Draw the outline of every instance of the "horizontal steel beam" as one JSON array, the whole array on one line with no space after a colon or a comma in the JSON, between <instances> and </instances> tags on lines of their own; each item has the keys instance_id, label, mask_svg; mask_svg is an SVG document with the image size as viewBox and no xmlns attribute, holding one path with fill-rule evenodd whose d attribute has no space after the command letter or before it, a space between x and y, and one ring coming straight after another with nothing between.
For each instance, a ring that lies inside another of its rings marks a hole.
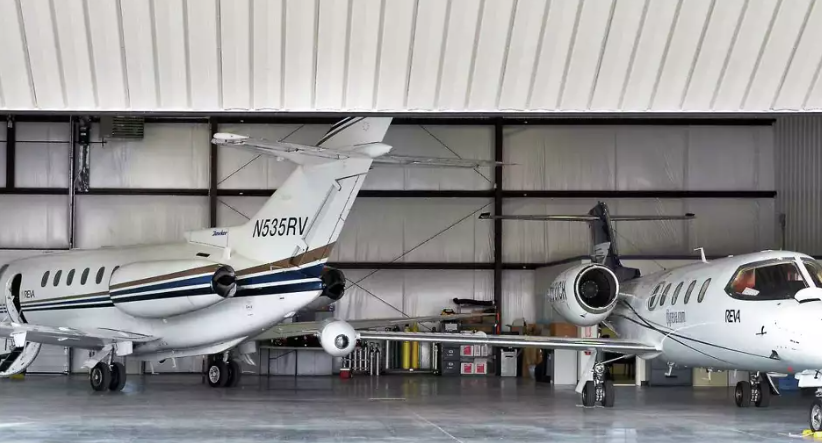
<instances>
[{"instance_id":1,"label":"horizontal steel beam","mask_svg":"<svg viewBox=\"0 0 822 443\"><path fill-rule=\"evenodd\" d=\"M142 117L148 122L206 123L209 118L217 119L221 123L319 124L335 122L343 118L353 116L395 117L397 124L480 125L493 125L493 119L501 119L504 125L530 124L539 125L660 125L672 126L693 125L772 125L780 114L746 113L689 113L613 112L557 113L535 112L457 112L441 113L419 112L346 112L336 111L316 112L198 112L194 111L180 112L159 111L145 112L91 111L21 111L1 113L0 118L11 114L20 122L64 122L70 115L91 116L96 120L101 116L109 115Z\"/></svg>"},{"instance_id":2,"label":"horizontal steel beam","mask_svg":"<svg viewBox=\"0 0 822 443\"><path fill-rule=\"evenodd\" d=\"M627 198L640 199L753 199L776 198L777 191L633 191L559 190L507 190L502 192L504 198L584 198L615 199ZM493 198L493 190L361 190L357 197L372 198ZM209 189L165 188L92 188L88 191L77 195L157 195L180 196L209 196ZM68 193L68 188L21 188L0 188L0 194L39 195L63 195ZM220 196L269 197L276 189L219 189L216 194Z\"/></svg>"}]
</instances>

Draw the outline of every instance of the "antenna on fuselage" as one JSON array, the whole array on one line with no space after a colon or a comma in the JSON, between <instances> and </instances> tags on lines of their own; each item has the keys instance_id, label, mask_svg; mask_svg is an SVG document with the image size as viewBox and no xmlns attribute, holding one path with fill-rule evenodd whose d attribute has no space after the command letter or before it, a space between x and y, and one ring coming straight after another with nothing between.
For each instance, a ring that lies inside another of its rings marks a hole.
<instances>
[{"instance_id":1,"label":"antenna on fuselage","mask_svg":"<svg viewBox=\"0 0 822 443\"><path fill-rule=\"evenodd\" d=\"M700 251L700 253L701 261L704 263L708 263L703 247L699 247L699 248L694 249L694 251Z\"/></svg>"}]
</instances>

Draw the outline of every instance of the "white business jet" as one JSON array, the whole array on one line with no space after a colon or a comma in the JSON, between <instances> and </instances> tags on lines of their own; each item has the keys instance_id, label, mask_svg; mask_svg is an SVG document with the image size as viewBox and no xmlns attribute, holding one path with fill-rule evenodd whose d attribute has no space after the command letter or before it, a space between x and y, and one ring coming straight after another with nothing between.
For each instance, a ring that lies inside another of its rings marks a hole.
<instances>
[{"instance_id":1,"label":"white business jet","mask_svg":"<svg viewBox=\"0 0 822 443\"><path fill-rule=\"evenodd\" d=\"M593 406L598 402L607 407L613 406L615 397L612 381L605 380L604 362L597 361L596 353L606 351L666 361L669 366L700 367L716 370L750 370L750 380L737 383L734 400L738 407L767 407L772 394L780 394L770 374L795 374L800 387L822 387L822 356L822 266L808 255L786 251L765 251L722 258L708 262L703 253L701 262L641 276L639 270L622 266L617 252L612 221L689 220L694 214L678 216L611 216L606 205L600 202L588 214L576 216L553 216L537 215L515 216L482 214L482 219L586 221L590 224L594 249L591 263L568 268L556 278L545 297L557 312L569 322L581 327L607 324L619 337L614 339L585 339L513 336L461 337L450 334L387 332L360 332L360 338L452 342L593 351L585 369L586 376L576 385L585 406ZM822 401L818 397L811 406L810 425L814 431L822 431Z\"/></svg>"},{"instance_id":2,"label":"white business jet","mask_svg":"<svg viewBox=\"0 0 822 443\"><path fill-rule=\"evenodd\" d=\"M358 328L441 320L443 316L368 320L281 323L299 311L328 305L343 296L345 279L341 272L325 265L372 163L457 167L474 167L495 162L388 155L392 146L381 143L392 118L351 117L334 124L316 146L254 140L236 134L216 134L213 143L249 148L295 162L298 166L257 213L244 225L187 232L185 242L166 244L53 253L14 261L0 268L0 337L9 337L12 344L8 352L0 353L0 378L23 372L35 359L43 343L98 351L83 365L89 369L92 389L121 391L127 378L123 364L113 361L113 356L127 356L149 361L209 354L208 379L210 386L232 386L241 377L237 357L254 364L247 354L257 351L254 339L277 324L276 335L282 337L318 334L323 349L333 356L347 356L356 346Z\"/></svg>"}]
</instances>

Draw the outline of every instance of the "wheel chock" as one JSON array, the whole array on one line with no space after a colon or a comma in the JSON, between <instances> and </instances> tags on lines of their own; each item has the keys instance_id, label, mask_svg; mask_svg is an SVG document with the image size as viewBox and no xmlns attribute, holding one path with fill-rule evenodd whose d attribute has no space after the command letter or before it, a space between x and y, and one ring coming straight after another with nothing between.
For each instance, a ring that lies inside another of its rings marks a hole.
<instances>
[{"instance_id":1,"label":"wheel chock","mask_svg":"<svg viewBox=\"0 0 822 443\"><path fill-rule=\"evenodd\" d=\"M822 431L818 431L813 433L814 439L822 439Z\"/></svg>"},{"instance_id":2,"label":"wheel chock","mask_svg":"<svg viewBox=\"0 0 822 443\"><path fill-rule=\"evenodd\" d=\"M15 380L24 380L25 378L25 374L21 373L16 374L12 375L8 378Z\"/></svg>"}]
</instances>

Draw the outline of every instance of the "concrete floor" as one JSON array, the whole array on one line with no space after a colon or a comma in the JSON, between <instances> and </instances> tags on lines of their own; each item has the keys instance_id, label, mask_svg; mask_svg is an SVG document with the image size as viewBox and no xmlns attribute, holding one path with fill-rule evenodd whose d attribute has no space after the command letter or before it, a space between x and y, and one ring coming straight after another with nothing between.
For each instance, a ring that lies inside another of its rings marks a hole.
<instances>
[{"instance_id":1,"label":"concrete floor","mask_svg":"<svg viewBox=\"0 0 822 443\"><path fill-rule=\"evenodd\" d=\"M811 400L794 392L773 399L773 407L740 409L733 405L732 390L716 388L618 388L616 409L580 408L578 395L569 387L556 388L523 380L495 378L444 378L429 376L384 376L377 378L360 377L350 380L327 377L305 378L244 376L241 386L234 389L215 389L202 385L199 375L131 376L123 393L92 393L86 377L42 376L29 375L25 380L0 380L0 442L95 442L102 441L199 442L316 441L467 442L502 441L519 442L636 442L796 441L807 426L807 409Z\"/></svg>"}]
</instances>

